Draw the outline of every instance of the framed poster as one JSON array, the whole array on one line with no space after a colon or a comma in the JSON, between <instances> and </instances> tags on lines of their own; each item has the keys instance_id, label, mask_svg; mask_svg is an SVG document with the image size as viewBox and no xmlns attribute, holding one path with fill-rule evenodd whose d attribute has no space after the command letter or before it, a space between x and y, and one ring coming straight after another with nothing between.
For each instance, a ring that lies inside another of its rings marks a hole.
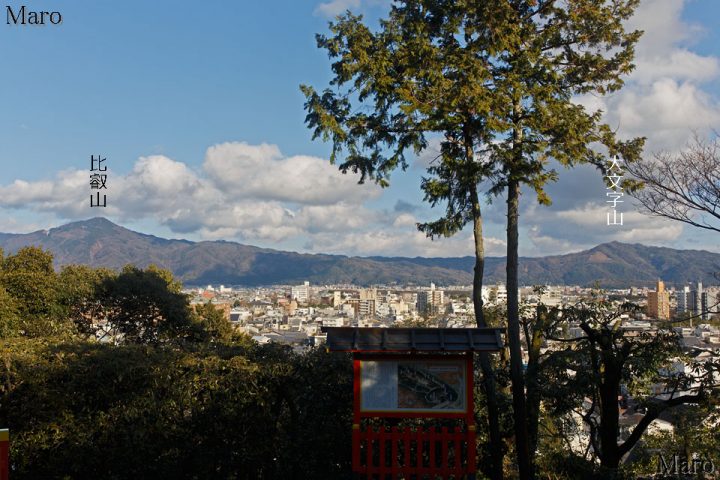
<instances>
[{"instance_id":1,"label":"framed poster","mask_svg":"<svg viewBox=\"0 0 720 480\"><path fill-rule=\"evenodd\" d=\"M467 361L464 357L454 357L445 358L436 357L424 359L371 358L358 360L360 411L364 413L412 413L465 414L468 408L467 394L468 390Z\"/></svg>"}]
</instances>

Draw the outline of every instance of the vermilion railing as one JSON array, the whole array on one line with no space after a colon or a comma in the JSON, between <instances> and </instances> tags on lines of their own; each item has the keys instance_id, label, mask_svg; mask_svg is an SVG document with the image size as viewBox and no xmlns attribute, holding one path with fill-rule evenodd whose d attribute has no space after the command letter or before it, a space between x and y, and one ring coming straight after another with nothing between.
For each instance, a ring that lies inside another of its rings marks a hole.
<instances>
[{"instance_id":1,"label":"vermilion railing","mask_svg":"<svg viewBox=\"0 0 720 480\"><path fill-rule=\"evenodd\" d=\"M354 402L352 444L352 468L354 473L370 480L434 480L438 478L458 480L462 478L473 480L476 474L476 437L473 402L473 375L472 352L461 355L412 355L401 357L385 354L374 354L354 353ZM441 360L454 359L464 362L466 375L464 410L456 411L431 410L419 411L364 411L361 407L361 360L384 359L430 359ZM454 427L417 426L400 428L396 426L376 425L390 419L397 421L403 419L434 420L455 423Z\"/></svg>"},{"instance_id":2,"label":"vermilion railing","mask_svg":"<svg viewBox=\"0 0 720 480\"><path fill-rule=\"evenodd\" d=\"M353 470L372 479L383 480L405 478L424 478L462 478L467 475L474 475L476 468L475 430L472 425L464 431L457 427L427 428L415 428L381 427L377 430L371 426L362 431L359 427L353 430Z\"/></svg>"}]
</instances>

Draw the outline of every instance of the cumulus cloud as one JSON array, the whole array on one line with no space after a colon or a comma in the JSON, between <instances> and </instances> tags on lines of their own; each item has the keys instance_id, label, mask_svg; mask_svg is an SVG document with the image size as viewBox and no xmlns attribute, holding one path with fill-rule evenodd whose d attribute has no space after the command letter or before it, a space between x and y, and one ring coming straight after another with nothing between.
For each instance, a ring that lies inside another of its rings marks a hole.
<instances>
[{"instance_id":1,"label":"cumulus cloud","mask_svg":"<svg viewBox=\"0 0 720 480\"><path fill-rule=\"evenodd\" d=\"M283 157L277 146L268 144L252 145L242 142L232 142L213 146L208 149L203 167L209 178L221 189L236 198L250 198L320 205L343 201L360 201L379 196L380 188L372 184L358 185L358 177L351 174L342 174L326 160L308 156L299 156Z\"/></svg>"},{"instance_id":2,"label":"cumulus cloud","mask_svg":"<svg viewBox=\"0 0 720 480\"><path fill-rule=\"evenodd\" d=\"M622 225L608 225L608 214L612 215L611 205L593 201L578 205L573 208L552 209L529 203L522 215L525 220L527 238L532 246L526 249L526 254L534 255L559 254L583 250L605 242L616 241L627 243L641 243L653 245L672 245L684 232L681 224L660 218L641 214L633 203L628 201L626 196L625 203L616 205L617 223L622 218Z\"/></svg>"},{"instance_id":3,"label":"cumulus cloud","mask_svg":"<svg viewBox=\"0 0 720 480\"><path fill-rule=\"evenodd\" d=\"M453 257L473 255L474 251L472 236L470 232L464 232L449 238L439 238L432 241L422 233L408 229L404 229L397 231L379 230L367 231L356 234L333 236L324 234L313 237L313 250L331 253L343 253L349 251L361 256L369 256L376 255L412 257L416 256L433 257ZM504 256L506 241L492 237L485 237L486 256Z\"/></svg>"},{"instance_id":4,"label":"cumulus cloud","mask_svg":"<svg viewBox=\"0 0 720 480\"><path fill-rule=\"evenodd\" d=\"M352 249L362 245L362 253L379 254L385 248L383 243L362 244L359 239L374 235L368 232L377 231L388 237L407 235L417 237L414 217L408 212L367 207L366 203L377 198L382 190L372 184L358 185L354 176L342 174L326 160L307 156L283 156L277 146L267 144L225 143L209 147L201 168L193 169L186 164L162 155L140 157L126 175L108 173L108 207L99 212L89 209L89 175L87 171L62 171L52 179L30 182L19 180L0 188L0 208L33 210L68 220L82 219L100 213L124 223L150 219L185 237L205 239L234 239L269 246L280 246L301 241L311 245L333 244L332 252L358 254ZM411 205L399 202L400 210L412 210ZM397 241L393 245L399 254L404 247ZM314 240L316 236L325 240L319 243Z\"/></svg>"},{"instance_id":5,"label":"cumulus cloud","mask_svg":"<svg viewBox=\"0 0 720 480\"><path fill-rule=\"evenodd\" d=\"M628 25L628 29L641 29L645 32L636 49L635 70L627 79L624 89L609 96L585 95L574 99L589 111L604 111L604 120L623 138L647 136L645 155L661 150L674 152L683 149L693 132L720 126L720 102L704 85L720 78L720 60L715 56L699 54L691 50L693 43L703 35L702 29L683 20L682 11L688 0L644 0ZM604 204L605 190L601 175L594 167L582 166L568 170L555 166L560 175L559 182L546 186L553 201L552 207L536 207L532 192L525 192L521 226L525 225L525 254L565 253L584 249L608 241L635 242L670 246L684 241L683 225L639 213L640 209L628 196L619 211L623 211L624 226L608 226L606 219L607 209Z\"/></svg>"},{"instance_id":6,"label":"cumulus cloud","mask_svg":"<svg viewBox=\"0 0 720 480\"><path fill-rule=\"evenodd\" d=\"M88 190L89 180L89 173L85 171L62 171L57 174L56 181L48 181L28 182L21 180L17 180L6 186L0 186L0 206L14 208L22 208L30 204L40 211L52 211L66 217L74 217L87 209L89 198Z\"/></svg>"},{"instance_id":7,"label":"cumulus cloud","mask_svg":"<svg viewBox=\"0 0 720 480\"><path fill-rule=\"evenodd\" d=\"M606 113L605 120L624 137L647 136L646 151L680 150L694 130L706 130L720 125L720 102L701 87L705 83L720 78L720 61L716 56L702 55L692 51L689 46L704 34L700 26L688 23L682 19L682 11L688 0L644 0L628 24L628 29L639 29L645 31L636 48L635 70L626 80L626 86L618 93L603 99L582 98L578 101L591 110L601 109Z\"/></svg>"}]
</instances>

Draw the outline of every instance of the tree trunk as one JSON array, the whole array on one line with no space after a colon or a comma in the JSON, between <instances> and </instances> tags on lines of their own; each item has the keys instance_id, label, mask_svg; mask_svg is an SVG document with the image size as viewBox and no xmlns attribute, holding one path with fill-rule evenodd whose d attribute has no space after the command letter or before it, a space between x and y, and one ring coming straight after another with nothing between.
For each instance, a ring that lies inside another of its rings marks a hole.
<instances>
[{"instance_id":1,"label":"tree trunk","mask_svg":"<svg viewBox=\"0 0 720 480\"><path fill-rule=\"evenodd\" d=\"M541 399L539 381L538 375L540 366L539 364L540 354L543 338L542 332L547 320L547 308L543 305L539 305L536 310L536 317L535 324L531 332L526 329L526 336L528 347L528 366L526 375L527 381L527 405L528 427L529 451L532 456L537 451L540 408Z\"/></svg>"},{"instance_id":2,"label":"tree trunk","mask_svg":"<svg viewBox=\"0 0 720 480\"><path fill-rule=\"evenodd\" d=\"M527 480L533 478L533 474L528 442L526 406L519 324L518 269L518 239L519 205L520 188L519 181L513 177L511 171L508 183L507 214L507 263L506 267L507 279L507 306L508 328L508 342L510 350L510 364L512 387L515 440L520 480Z\"/></svg>"},{"instance_id":3,"label":"tree trunk","mask_svg":"<svg viewBox=\"0 0 720 480\"><path fill-rule=\"evenodd\" d=\"M620 381L620 371L616 369L613 360L606 357L612 356L611 353L603 352L603 360L602 364L604 370L599 391L601 406L601 419L599 428L600 448L600 458L602 466L611 469L617 469L619 465L621 458L618 445L619 423L619 417L618 396Z\"/></svg>"},{"instance_id":4,"label":"tree trunk","mask_svg":"<svg viewBox=\"0 0 720 480\"><path fill-rule=\"evenodd\" d=\"M503 480L503 459L502 438L499 423L499 412L494 374L489 352L480 352L479 357L483 378L483 386L486 397L488 415L489 433L490 442L489 447L491 464L489 469L491 479L496 480ZM482 292L484 269L484 248L482 228L482 219L477 191L475 188L472 193L473 228L475 251L475 259L473 285L473 302L477 327L487 327L483 310Z\"/></svg>"}]
</instances>

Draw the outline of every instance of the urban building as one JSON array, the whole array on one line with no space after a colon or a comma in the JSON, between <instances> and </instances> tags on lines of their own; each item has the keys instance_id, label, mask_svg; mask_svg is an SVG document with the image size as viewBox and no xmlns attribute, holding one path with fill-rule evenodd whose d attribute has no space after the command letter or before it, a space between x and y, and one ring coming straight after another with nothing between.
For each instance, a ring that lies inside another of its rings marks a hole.
<instances>
[{"instance_id":1,"label":"urban building","mask_svg":"<svg viewBox=\"0 0 720 480\"><path fill-rule=\"evenodd\" d=\"M669 292L665 290L664 282L658 279L655 291L648 292L647 312L650 317L661 320L670 320L670 303Z\"/></svg>"},{"instance_id":2,"label":"urban building","mask_svg":"<svg viewBox=\"0 0 720 480\"><path fill-rule=\"evenodd\" d=\"M680 316L687 313L691 316L701 320L708 320L710 315L709 309L708 294L703 288L702 282L698 282L693 289L689 286L684 287L676 293L677 307L677 314Z\"/></svg>"},{"instance_id":3,"label":"urban building","mask_svg":"<svg viewBox=\"0 0 720 480\"><path fill-rule=\"evenodd\" d=\"M310 289L309 282L305 281L303 285L297 286L293 286L291 289L291 298L295 300L300 303L307 303L310 297Z\"/></svg>"},{"instance_id":4,"label":"urban building","mask_svg":"<svg viewBox=\"0 0 720 480\"><path fill-rule=\"evenodd\" d=\"M442 312L442 309L444 301L444 291L436 289L434 283L431 283L429 290L423 290L417 293L417 306L418 312L428 315L434 315Z\"/></svg>"}]
</instances>

